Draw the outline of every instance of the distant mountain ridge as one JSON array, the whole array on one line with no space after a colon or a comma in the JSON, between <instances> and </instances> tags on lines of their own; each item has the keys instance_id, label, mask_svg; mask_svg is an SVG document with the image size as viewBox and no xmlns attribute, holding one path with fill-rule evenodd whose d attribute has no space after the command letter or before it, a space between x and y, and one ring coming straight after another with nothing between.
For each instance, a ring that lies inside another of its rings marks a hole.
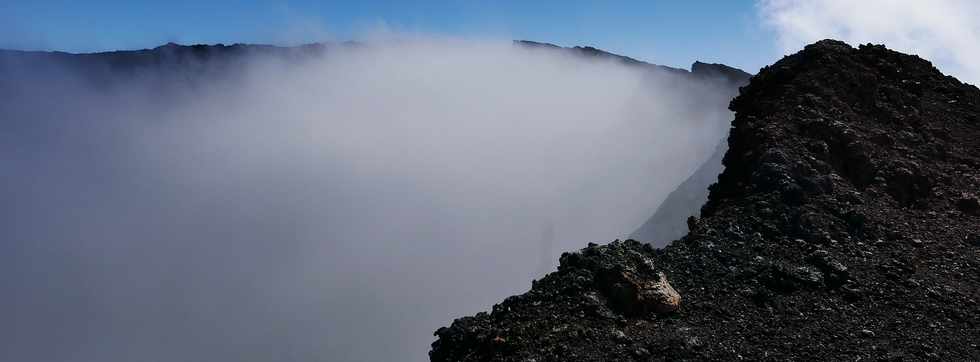
<instances>
[{"instance_id":1,"label":"distant mountain ridge","mask_svg":"<svg viewBox=\"0 0 980 362\"><path fill-rule=\"evenodd\" d=\"M706 63L695 61L690 70L660 65L638 60L630 57L608 52L600 49L589 46L576 46L567 48L552 44L525 40L515 40L514 43L520 46L531 48L539 48L559 50L588 57L617 60L628 65L644 67L656 70L678 74L689 75L705 78L720 78L725 79L733 83L743 83L752 75L742 70L722 64Z\"/></svg>"},{"instance_id":2,"label":"distant mountain ridge","mask_svg":"<svg viewBox=\"0 0 980 362\"><path fill-rule=\"evenodd\" d=\"M367 45L361 42L349 41L334 43L312 43L295 46L283 46L239 43L228 45L220 43L211 45L205 44L182 45L171 42L151 49L124 50L84 53L72 53L57 51L29 51L0 49L0 67L6 62L40 62L44 64L54 63L86 71L102 71L127 72L143 67L156 67L175 64L190 66L216 62L230 64L245 55L276 57L287 60L303 60L313 56L319 56L339 47L357 47ZM618 60L625 64L680 74L687 74L703 77L718 77L737 81L747 78L751 75L741 70L721 64L709 64L696 61L689 70L659 65L612 53L589 46L578 46L567 48L548 43L525 40L514 40L514 44L521 47L557 50L583 56Z\"/></svg>"}]
</instances>

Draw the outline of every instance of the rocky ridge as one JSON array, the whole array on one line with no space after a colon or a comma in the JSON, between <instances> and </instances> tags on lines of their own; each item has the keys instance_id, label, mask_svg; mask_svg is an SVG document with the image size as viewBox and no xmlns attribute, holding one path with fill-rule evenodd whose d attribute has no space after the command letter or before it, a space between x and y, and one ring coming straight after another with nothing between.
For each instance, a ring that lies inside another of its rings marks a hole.
<instances>
[{"instance_id":1,"label":"rocky ridge","mask_svg":"<svg viewBox=\"0 0 980 362\"><path fill-rule=\"evenodd\" d=\"M717 360L980 360L980 228L980 90L939 72L929 61L874 45L856 47L826 39L763 69L730 105L736 114L718 183L712 186L700 219L689 219L690 233L663 249L627 239L562 255L558 270L533 283L530 292L508 298L488 312L462 318L437 331L430 355L432 361ZM679 293L680 304L669 307L667 285Z\"/></svg>"},{"instance_id":2,"label":"rocky ridge","mask_svg":"<svg viewBox=\"0 0 980 362\"><path fill-rule=\"evenodd\" d=\"M514 40L515 45L533 49L541 49L567 52L575 55L599 59L614 60L626 65L645 68L652 71L663 72L670 74L685 76L703 80L720 80L729 87L736 88L744 84L751 75L740 69L721 64L696 61L689 70L650 63L625 56L609 52L589 46L562 47L554 44L524 40Z\"/></svg>"},{"instance_id":3,"label":"rocky ridge","mask_svg":"<svg viewBox=\"0 0 980 362\"><path fill-rule=\"evenodd\" d=\"M5 77L5 82L0 82L0 91L4 91L3 87L17 88L25 86L24 81L17 81L21 74L48 74L51 82L58 82L67 75L101 87L110 87L137 79L150 79L163 88L196 83L218 78L229 80L241 78L250 64L257 60L272 60L290 63L299 63L327 55L337 49L367 47L366 43L347 41L332 43L313 43L296 46L279 46L259 44L204 44L184 45L169 43L151 49L129 50L88 53L71 53L56 51L25 51L0 49L0 76ZM694 63L690 71L641 61L588 46L562 47L548 43L520 40L514 40L513 46L563 52L582 57L617 61L626 65L641 67L657 73L676 75L679 82L694 81L707 81L734 91L750 75L738 69L721 64ZM29 82L44 81L32 77Z\"/></svg>"}]
</instances>

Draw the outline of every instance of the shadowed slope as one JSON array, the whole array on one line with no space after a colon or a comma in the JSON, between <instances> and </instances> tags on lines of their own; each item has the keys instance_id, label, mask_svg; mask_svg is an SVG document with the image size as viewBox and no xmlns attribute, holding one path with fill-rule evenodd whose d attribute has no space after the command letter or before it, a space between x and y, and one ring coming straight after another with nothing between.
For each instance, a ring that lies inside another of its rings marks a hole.
<instances>
[{"instance_id":1,"label":"shadowed slope","mask_svg":"<svg viewBox=\"0 0 980 362\"><path fill-rule=\"evenodd\" d=\"M690 217L695 217L699 216L700 209L708 199L708 187L716 181L719 173L723 170L722 160L727 148L727 143L723 140L709 159L701 166L664 200L653 215L631 235L632 239L650 243L655 247L664 247L671 242L684 236L688 231L686 220Z\"/></svg>"}]
</instances>

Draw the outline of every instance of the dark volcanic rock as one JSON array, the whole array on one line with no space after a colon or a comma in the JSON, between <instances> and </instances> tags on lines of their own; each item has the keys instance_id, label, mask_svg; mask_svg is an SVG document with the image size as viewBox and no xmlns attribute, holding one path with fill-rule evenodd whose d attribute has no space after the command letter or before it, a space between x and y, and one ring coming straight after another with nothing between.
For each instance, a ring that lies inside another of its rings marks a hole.
<instances>
[{"instance_id":1,"label":"dark volcanic rock","mask_svg":"<svg viewBox=\"0 0 980 362\"><path fill-rule=\"evenodd\" d=\"M838 41L821 41L762 70L730 105L736 115L724 160L725 168L689 234L661 250L630 241L590 247L564 257L559 270L534 283L529 293L508 298L488 313L462 318L437 331L430 356L433 361L503 360L513 361L618 360L923 360L980 360L980 219L974 210L980 174L980 89L939 73L928 61L869 44L856 49ZM628 307L636 298L617 299L618 283L641 285L657 282L662 272L683 299L678 310L666 313Z\"/></svg>"}]
</instances>

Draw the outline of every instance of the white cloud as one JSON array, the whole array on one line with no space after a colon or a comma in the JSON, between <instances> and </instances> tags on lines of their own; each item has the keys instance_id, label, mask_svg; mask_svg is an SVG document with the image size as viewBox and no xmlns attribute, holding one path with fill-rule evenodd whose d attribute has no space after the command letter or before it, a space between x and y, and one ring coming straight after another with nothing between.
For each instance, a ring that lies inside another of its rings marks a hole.
<instances>
[{"instance_id":1,"label":"white cloud","mask_svg":"<svg viewBox=\"0 0 980 362\"><path fill-rule=\"evenodd\" d=\"M324 58L291 66L255 60L244 75L211 79L198 73L194 88L170 74L110 87L79 85L57 72L34 74L14 68L8 74L26 77L23 84L10 77L0 83L0 107L8 112L0 138L0 169L16 171L0 179L0 309L0 360L296 361L424 360L434 330L458 317L486 310L507 295L522 292L565 251L626 236L651 215L660 200L709 156L730 125L729 92L651 74L613 62L592 61L556 52L515 48L508 42L410 38L388 44L329 50Z\"/></svg>"},{"instance_id":2,"label":"white cloud","mask_svg":"<svg viewBox=\"0 0 980 362\"><path fill-rule=\"evenodd\" d=\"M835 38L855 45L869 43L884 44L892 49L918 55L933 62L943 72L957 77L964 81L976 84L980 77L980 2L972 0L778 0L760 0L757 5L760 14L764 21L776 30L780 44L786 52L795 52L807 44L824 38Z\"/></svg>"}]
</instances>

